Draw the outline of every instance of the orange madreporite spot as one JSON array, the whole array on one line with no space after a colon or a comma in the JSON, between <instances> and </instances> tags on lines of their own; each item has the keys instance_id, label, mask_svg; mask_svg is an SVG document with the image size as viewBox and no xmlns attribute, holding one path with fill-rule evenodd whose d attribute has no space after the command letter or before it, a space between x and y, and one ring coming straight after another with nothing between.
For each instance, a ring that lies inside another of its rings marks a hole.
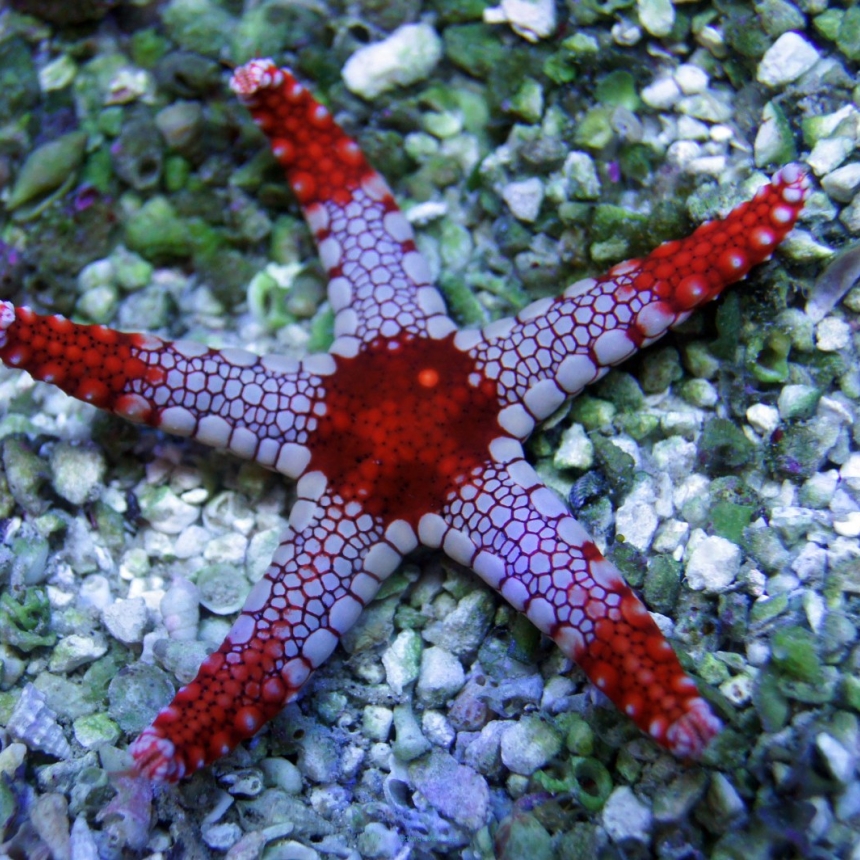
<instances>
[{"instance_id":1,"label":"orange madreporite spot","mask_svg":"<svg viewBox=\"0 0 860 860\"><path fill-rule=\"evenodd\" d=\"M327 476L329 489L347 501L360 501L368 512L385 520L404 519L414 526L426 511L441 509L449 492L465 481L472 469L487 461L489 442L504 434L497 421L499 410L494 383L485 381L474 387L468 383L470 374L477 378L473 361L453 346L453 335L443 340L422 339L407 335L394 339L379 339L354 358L336 357L338 372L326 379L325 412L306 444L312 452L309 470L320 470Z\"/></svg>"}]
</instances>

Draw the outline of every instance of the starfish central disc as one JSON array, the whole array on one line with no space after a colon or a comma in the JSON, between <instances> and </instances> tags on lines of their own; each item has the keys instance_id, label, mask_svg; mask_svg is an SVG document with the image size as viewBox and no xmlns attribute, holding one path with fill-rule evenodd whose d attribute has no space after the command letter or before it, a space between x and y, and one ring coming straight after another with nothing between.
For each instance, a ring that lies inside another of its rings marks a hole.
<instances>
[{"instance_id":1,"label":"starfish central disc","mask_svg":"<svg viewBox=\"0 0 860 860\"><path fill-rule=\"evenodd\" d=\"M448 494L465 481L471 471L489 460L489 442L504 434L498 423L499 408L495 384L476 373L473 360L453 345L453 334L442 341L405 335L392 339L377 338L360 354L351 358L336 357L338 371L326 381L325 412L307 443L312 453L309 469L317 469L327 476L329 488L347 501L360 501L368 512L385 520L402 519L414 526L427 510L441 510Z\"/></svg>"}]
</instances>

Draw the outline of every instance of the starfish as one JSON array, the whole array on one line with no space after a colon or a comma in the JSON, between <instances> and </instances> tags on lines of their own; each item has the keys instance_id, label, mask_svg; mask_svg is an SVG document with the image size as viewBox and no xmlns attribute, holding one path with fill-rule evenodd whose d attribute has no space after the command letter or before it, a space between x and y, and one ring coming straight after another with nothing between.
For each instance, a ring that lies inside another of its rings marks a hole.
<instances>
[{"instance_id":1,"label":"starfish","mask_svg":"<svg viewBox=\"0 0 860 860\"><path fill-rule=\"evenodd\" d=\"M235 71L230 85L268 138L310 225L329 278L328 295L336 314L335 339L328 353L296 360L88 326L0 302L0 360L122 417L247 457L297 481L297 498L278 549L223 643L131 746L137 772L157 781L174 782L223 756L257 731L293 699L406 555L419 546L437 548L472 570L556 643L617 706L654 739L682 758L697 758L721 726L645 607L557 496L539 480L521 444L560 405L767 259L793 226L808 194L808 178L798 165L785 166L763 189L723 220L704 224L685 240L666 243L644 258L620 263L603 276L574 282L559 298L544 298L480 330L456 330L388 186L331 116L293 76L268 60L253 60Z\"/></svg>"}]
</instances>

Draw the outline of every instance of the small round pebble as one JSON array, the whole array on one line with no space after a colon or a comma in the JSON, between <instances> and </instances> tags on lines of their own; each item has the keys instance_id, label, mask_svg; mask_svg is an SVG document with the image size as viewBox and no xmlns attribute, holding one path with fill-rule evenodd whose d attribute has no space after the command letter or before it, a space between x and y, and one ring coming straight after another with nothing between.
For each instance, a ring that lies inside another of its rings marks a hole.
<instances>
[{"instance_id":1,"label":"small round pebble","mask_svg":"<svg viewBox=\"0 0 860 860\"><path fill-rule=\"evenodd\" d=\"M642 89L641 96L642 100L650 107L659 110L667 110L672 108L682 96L682 92L678 84L670 76L656 80Z\"/></svg>"},{"instance_id":2,"label":"small round pebble","mask_svg":"<svg viewBox=\"0 0 860 860\"><path fill-rule=\"evenodd\" d=\"M752 677L746 674L742 674L733 677L723 683L719 686L720 692L735 706L740 707L749 703L752 697L754 682Z\"/></svg>"},{"instance_id":3,"label":"small round pebble","mask_svg":"<svg viewBox=\"0 0 860 860\"><path fill-rule=\"evenodd\" d=\"M147 485L137 494L142 517L149 522L153 529L163 534L172 535L178 534L196 521L200 514L200 508L183 501L168 487L164 486L158 487Z\"/></svg>"},{"instance_id":4,"label":"small round pebble","mask_svg":"<svg viewBox=\"0 0 860 860\"><path fill-rule=\"evenodd\" d=\"M237 824L228 822L223 823L205 824L201 827L201 836L203 840L209 848L215 851L223 852L232 847L242 837L242 830Z\"/></svg>"},{"instance_id":5,"label":"small round pebble","mask_svg":"<svg viewBox=\"0 0 860 860\"><path fill-rule=\"evenodd\" d=\"M644 30L653 36L660 38L666 36L671 32L675 19L675 12L672 0L638 0L637 4L639 21Z\"/></svg>"},{"instance_id":6,"label":"small round pebble","mask_svg":"<svg viewBox=\"0 0 860 860\"><path fill-rule=\"evenodd\" d=\"M199 571L196 584L198 589L200 604L210 611L218 615L229 615L241 609L250 590L250 585L242 574L237 571L234 565L220 563L206 566Z\"/></svg>"},{"instance_id":7,"label":"small round pebble","mask_svg":"<svg viewBox=\"0 0 860 860\"><path fill-rule=\"evenodd\" d=\"M783 387L779 395L777 403L781 419L787 421L800 418L807 418L812 414L821 394L815 387L801 384L791 384Z\"/></svg>"},{"instance_id":8,"label":"small round pebble","mask_svg":"<svg viewBox=\"0 0 860 860\"><path fill-rule=\"evenodd\" d=\"M125 732L134 733L141 731L152 722L160 709L168 704L174 695L175 689L166 673L157 667L142 663L136 663L122 669L113 679L108 688L109 714Z\"/></svg>"},{"instance_id":9,"label":"small round pebble","mask_svg":"<svg viewBox=\"0 0 860 860\"><path fill-rule=\"evenodd\" d=\"M393 710L384 707L368 705L364 708L362 722L362 730L364 735L370 739L376 741L387 741L393 721Z\"/></svg>"},{"instance_id":10,"label":"small round pebble","mask_svg":"<svg viewBox=\"0 0 860 860\"><path fill-rule=\"evenodd\" d=\"M674 73L673 78L684 95L691 95L703 92L707 89L709 80L707 72L698 66L689 63L685 63L678 66Z\"/></svg>"},{"instance_id":11,"label":"small round pebble","mask_svg":"<svg viewBox=\"0 0 860 860\"><path fill-rule=\"evenodd\" d=\"M426 738L433 744L444 748L448 748L453 744L456 737L456 733L446 718L441 712L433 710L428 710L423 713L421 723L423 732Z\"/></svg>"},{"instance_id":12,"label":"small round pebble","mask_svg":"<svg viewBox=\"0 0 860 860\"><path fill-rule=\"evenodd\" d=\"M295 795L301 792L303 783L301 772L296 765L285 758L278 757L264 759L260 765L266 777L268 784L281 789L291 795Z\"/></svg>"}]
</instances>

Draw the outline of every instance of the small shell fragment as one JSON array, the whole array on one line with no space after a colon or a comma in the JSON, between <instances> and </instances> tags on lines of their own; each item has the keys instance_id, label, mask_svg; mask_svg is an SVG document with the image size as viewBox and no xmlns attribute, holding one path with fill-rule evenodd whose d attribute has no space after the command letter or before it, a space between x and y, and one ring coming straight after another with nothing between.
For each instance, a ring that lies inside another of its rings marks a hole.
<instances>
[{"instance_id":1,"label":"small shell fragment","mask_svg":"<svg viewBox=\"0 0 860 860\"><path fill-rule=\"evenodd\" d=\"M29 749L41 751L60 759L67 759L71 757L71 749L56 718L56 714L48 707L44 696L32 683L28 683L23 689L7 725L8 732L15 739L25 744Z\"/></svg>"},{"instance_id":2,"label":"small shell fragment","mask_svg":"<svg viewBox=\"0 0 860 860\"><path fill-rule=\"evenodd\" d=\"M164 624L171 639L187 641L192 641L196 639L199 620L199 604L200 600L198 588L188 580L182 577L178 577L173 582L161 600L160 607Z\"/></svg>"},{"instance_id":3,"label":"small shell fragment","mask_svg":"<svg viewBox=\"0 0 860 860\"><path fill-rule=\"evenodd\" d=\"M98 852L94 836L87 823L85 816L81 814L75 820L72 826L70 838L71 860L99 860Z\"/></svg>"}]
</instances>

